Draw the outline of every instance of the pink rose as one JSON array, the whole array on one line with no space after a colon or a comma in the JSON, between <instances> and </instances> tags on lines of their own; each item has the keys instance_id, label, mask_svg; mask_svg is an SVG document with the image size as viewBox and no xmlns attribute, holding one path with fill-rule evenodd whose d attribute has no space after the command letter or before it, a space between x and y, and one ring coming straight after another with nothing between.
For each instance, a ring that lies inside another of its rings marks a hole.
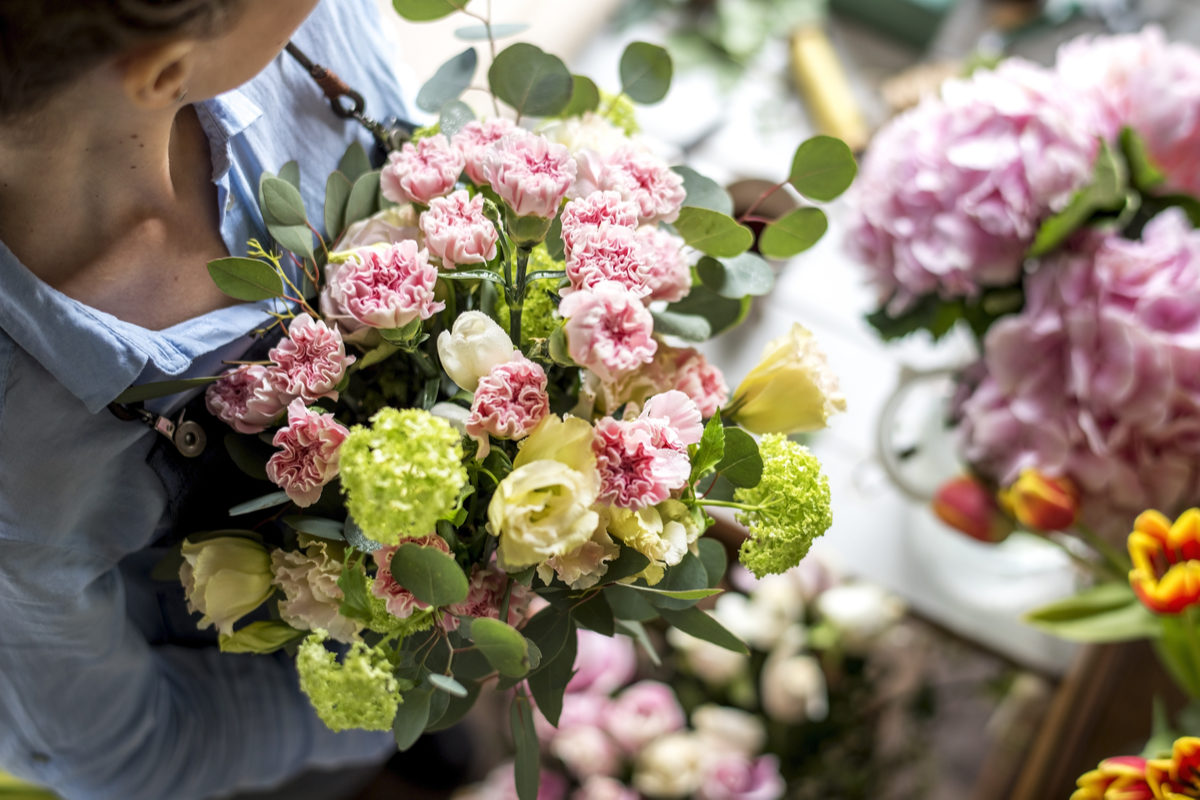
<instances>
[{"instance_id":1,"label":"pink rose","mask_svg":"<svg viewBox=\"0 0 1200 800\"><path fill-rule=\"evenodd\" d=\"M573 191L573 196L585 196L597 190L614 191L637 206L640 223L647 224L661 221L670 223L675 221L686 197L682 178L654 155L626 146L603 158L594 152L586 151L579 155L578 181Z\"/></svg>"},{"instance_id":2,"label":"pink rose","mask_svg":"<svg viewBox=\"0 0 1200 800\"><path fill-rule=\"evenodd\" d=\"M635 649L632 640L625 636L608 637L591 631L580 629L577 633L577 653L575 663L575 673L565 689L569 693L587 692L606 695L626 684L634 677L637 665Z\"/></svg>"},{"instance_id":3,"label":"pink rose","mask_svg":"<svg viewBox=\"0 0 1200 800\"><path fill-rule=\"evenodd\" d=\"M618 420L608 417L596 421L593 443L597 471L601 479L600 502L623 508L638 509L657 504L669 498L672 492L686 484L691 468L686 445L681 449L671 440L666 425L659 420L645 418Z\"/></svg>"},{"instance_id":4,"label":"pink rose","mask_svg":"<svg viewBox=\"0 0 1200 800\"><path fill-rule=\"evenodd\" d=\"M474 394L471 411L466 423L467 434L478 436L488 433L501 438L519 439L527 436L549 412L549 400L547 392L547 376L540 365L518 354L512 360L495 365L479 382Z\"/></svg>"},{"instance_id":5,"label":"pink rose","mask_svg":"<svg viewBox=\"0 0 1200 800\"><path fill-rule=\"evenodd\" d=\"M615 282L605 281L590 289L574 292L561 300L559 311L567 320L565 327L570 355L578 363L588 368L604 381L609 381L652 361L658 343L653 338L653 317L637 297Z\"/></svg>"},{"instance_id":6,"label":"pink rose","mask_svg":"<svg viewBox=\"0 0 1200 800\"><path fill-rule=\"evenodd\" d=\"M498 233L495 227L483 214L484 198L480 193L471 199L467 190L458 190L443 198L436 198L430 201L429 210L421 213L419 222L427 247L431 253L441 259L444 269L454 269L457 265L486 263L495 257Z\"/></svg>"},{"instance_id":7,"label":"pink rose","mask_svg":"<svg viewBox=\"0 0 1200 800\"><path fill-rule=\"evenodd\" d=\"M567 149L540 136L516 129L493 144L485 158L483 172L492 188L518 217L534 216L552 220L558 213L560 203L574 181L576 166Z\"/></svg>"},{"instance_id":8,"label":"pink rose","mask_svg":"<svg viewBox=\"0 0 1200 800\"><path fill-rule=\"evenodd\" d=\"M305 507L316 502L320 497L323 486L338 474L338 451L349 430L335 421L333 414L310 411L299 397L288 405L288 425L277 431L272 443L281 450L272 455L266 465L266 472L271 481L282 488L296 505Z\"/></svg>"},{"instance_id":9,"label":"pink rose","mask_svg":"<svg viewBox=\"0 0 1200 800\"><path fill-rule=\"evenodd\" d=\"M549 752L559 759L573 776L580 780L595 776L614 776L620 771L623 761L622 755L615 743L607 733L599 727L589 726L576 726L563 728L562 726L549 743Z\"/></svg>"},{"instance_id":10,"label":"pink rose","mask_svg":"<svg viewBox=\"0 0 1200 800\"><path fill-rule=\"evenodd\" d=\"M466 171L472 182L478 185L486 184L487 180L483 168L487 154L493 143L517 129L514 123L507 118L491 118L486 120L469 122L453 137L452 142L464 155L466 163Z\"/></svg>"},{"instance_id":11,"label":"pink rose","mask_svg":"<svg viewBox=\"0 0 1200 800\"><path fill-rule=\"evenodd\" d=\"M302 399L307 405L323 397L338 398L336 387L344 377L346 368L356 360L354 356L347 356L340 332L329 328L323 320L315 320L306 314L299 314L290 323L287 336L269 352L269 357L278 367L277 383L288 395Z\"/></svg>"},{"instance_id":12,"label":"pink rose","mask_svg":"<svg viewBox=\"0 0 1200 800\"><path fill-rule=\"evenodd\" d=\"M648 296L652 291L648 283L652 271L646 259L647 255L633 230L612 226L604 226L587 229L578 229L574 235L572 252L565 262L566 275L571 284L570 290L564 290L563 294L593 287L604 281L614 281L640 298Z\"/></svg>"},{"instance_id":13,"label":"pink rose","mask_svg":"<svg viewBox=\"0 0 1200 800\"><path fill-rule=\"evenodd\" d=\"M260 365L242 365L224 372L218 380L206 387L206 406L209 412L241 433L252 434L261 432L283 412L286 406L286 398L282 396L281 391L270 379L267 367Z\"/></svg>"},{"instance_id":14,"label":"pink rose","mask_svg":"<svg viewBox=\"0 0 1200 800\"><path fill-rule=\"evenodd\" d=\"M401 150L390 152L388 163L381 172L381 189L385 198L398 203L409 202L428 204L433 198L442 196L450 192L464 168L466 161L464 155L443 135L439 134L422 139L415 144L409 142L404 144Z\"/></svg>"},{"instance_id":15,"label":"pink rose","mask_svg":"<svg viewBox=\"0 0 1200 800\"><path fill-rule=\"evenodd\" d=\"M607 191L598 191L570 201L563 208L561 216L562 239L564 244L564 251L568 258L578 237L584 233L592 231L605 225L633 229L637 227L638 206L625 200L617 192Z\"/></svg>"},{"instance_id":16,"label":"pink rose","mask_svg":"<svg viewBox=\"0 0 1200 800\"><path fill-rule=\"evenodd\" d=\"M650 681L642 681L627 688L609 705L604 723L607 730L626 753L635 754L651 741L670 733L681 730L685 724L684 713L670 687L662 683Z\"/></svg>"},{"instance_id":17,"label":"pink rose","mask_svg":"<svg viewBox=\"0 0 1200 800\"><path fill-rule=\"evenodd\" d=\"M393 576L390 567L392 558L401 545L414 544L424 547L430 547L444 553L450 554L446 541L436 534L429 534L425 536L402 539L397 545L381 547L372 554L377 567L376 577L370 591L374 596L385 600L387 611L397 618L406 619L418 610L430 607L415 598L409 590L397 582Z\"/></svg>"},{"instance_id":18,"label":"pink rose","mask_svg":"<svg viewBox=\"0 0 1200 800\"><path fill-rule=\"evenodd\" d=\"M419 249L414 241L404 241L384 247L376 247L358 250L330 276L327 287L333 307L348 316L352 328L359 325L387 329L400 328L415 319L426 319L445 308L444 303L434 300L434 289L438 276L437 269L429 263L427 250Z\"/></svg>"},{"instance_id":19,"label":"pink rose","mask_svg":"<svg viewBox=\"0 0 1200 800\"><path fill-rule=\"evenodd\" d=\"M650 290L649 300L660 300L668 302L675 302L684 298L691 289L691 264L685 255L683 239L667 231L652 226L645 226L637 230L636 239L642 250L643 261L647 264L646 283Z\"/></svg>"},{"instance_id":20,"label":"pink rose","mask_svg":"<svg viewBox=\"0 0 1200 800\"><path fill-rule=\"evenodd\" d=\"M610 777L597 775L587 778L582 784L571 796L570 800L639 800L639 796L635 791L619 781Z\"/></svg>"},{"instance_id":21,"label":"pink rose","mask_svg":"<svg viewBox=\"0 0 1200 800\"><path fill-rule=\"evenodd\" d=\"M514 775L514 766L512 762L504 762L492 770L478 787L455 795L460 800L518 800ZM540 773L539 786L536 800L564 800L567 792L567 781L560 773L543 769Z\"/></svg>"},{"instance_id":22,"label":"pink rose","mask_svg":"<svg viewBox=\"0 0 1200 800\"><path fill-rule=\"evenodd\" d=\"M696 795L699 800L777 800L783 796L786 786L780 773L778 759L772 755L766 755L753 759L734 751L723 750L711 752L704 768L704 776Z\"/></svg>"}]
</instances>

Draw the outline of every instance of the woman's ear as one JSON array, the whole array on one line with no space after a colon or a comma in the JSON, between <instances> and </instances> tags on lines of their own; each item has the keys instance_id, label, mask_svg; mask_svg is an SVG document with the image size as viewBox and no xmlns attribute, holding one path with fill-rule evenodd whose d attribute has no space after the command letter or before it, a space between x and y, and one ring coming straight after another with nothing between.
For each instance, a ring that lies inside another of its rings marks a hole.
<instances>
[{"instance_id":1,"label":"woman's ear","mask_svg":"<svg viewBox=\"0 0 1200 800\"><path fill-rule=\"evenodd\" d=\"M193 72L196 41L189 39L179 39L138 49L122 57L116 65L120 73L122 86L129 100L136 106L147 110L166 109L179 104L188 90L187 83Z\"/></svg>"}]
</instances>

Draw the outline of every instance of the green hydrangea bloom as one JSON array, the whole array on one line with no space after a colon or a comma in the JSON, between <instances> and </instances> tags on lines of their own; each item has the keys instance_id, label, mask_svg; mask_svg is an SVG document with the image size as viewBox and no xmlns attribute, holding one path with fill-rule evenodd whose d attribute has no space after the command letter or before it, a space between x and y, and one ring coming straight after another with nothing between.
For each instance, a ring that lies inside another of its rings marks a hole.
<instances>
[{"instance_id":1,"label":"green hydrangea bloom","mask_svg":"<svg viewBox=\"0 0 1200 800\"><path fill-rule=\"evenodd\" d=\"M561 279L552 277L535 280L528 283L522 309L522 345L528 344L531 340L548 338L562 324L557 315L557 304L553 296L556 292ZM529 273L552 270L562 271L566 268L563 263L552 258L544 244L539 244L531 251L527 269ZM509 326L509 307L501 299L496 308L496 319L503 329L507 330Z\"/></svg>"},{"instance_id":2,"label":"green hydrangea bloom","mask_svg":"<svg viewBox=\"0 0 1200 800\"><path fill-rule=\"evenodd\" d=\"M365 624L371 630L389 637L400 635L402 639L433 627L433 608L414 610L411 616L401 619L388 612L385 600L371 593L371 585L374 579L368 579L367 592L367 605L370 615L370 621Z\"/></svg>"},{"instance_id":3,"label":"green hydrangea bloom","mask_svg":"<svg viewBox=\"0 0 1200 800\"><path fill-rule=\"evenodd\" d=\"M636 110L632 101L624 95L613 95L600 89L600 103L597 110L603 118L620 129L628 136L634 136L641 130L636 119Z\"/></svg>"},{"instance_id":4,"label":"green hydrangea bloom","mask_svg":"<svg viewBox=\"0 0 1200 800\"><path fill-rule=\"evenodd\" d=\"M339 456L342 487L347 496L347 508L367 537L384 544L396 544L401 536L419 536L433 532L436 521L455 509L460 491L467 481L460 435L448 422L423 410L384 408L371 418L371 427L355 426L344 441Z\"/></svg>"},{"instance_id":5,"label":"green hydrangea bloom","mask_svg":"<svg viewBox=\"0 0 1200 800\"><path fill-rule=\"evenodd\" d=\"M400 682L393 676L391 663L382 651L359 642L352 645L340 664L334 654L324 647L325 631L317 631L305 639L298 649L296 660L300 686L325 724L334 732L348 729L391 730L397 706L402 700Z\"/></svg>"},{"instance_id":6,"label":"green hydrangea bloom","mask_svg":"<svg viewBox=\"0 0 1200 800\"><path fill-rule=\"evenodd\" d=\"M779 434L769 434L762 437L759 446L764 465L762 478L756 487L735 489L734 498L737 502L761 508L740 512L736 519L749 529L750 538L742 544L738 560L759 578L769 573L781 573L797 565L807 554L814 539L824 533L832 524L831 496L827 477L820 472L820 462L808 449Z\"/></svg>"},{"instance_id":7,"label":"green hydrangea bloom","mask_svg":"<svg viewBox=\"0 0 1200 800\"><path fill-rule=\"evenodd\" d=\"M411 140L414 144L422 139L437 135L441 132L440 127L440 122L434 122L433 124L417 128L412 132Z\"/></svg>"}]
</instances>

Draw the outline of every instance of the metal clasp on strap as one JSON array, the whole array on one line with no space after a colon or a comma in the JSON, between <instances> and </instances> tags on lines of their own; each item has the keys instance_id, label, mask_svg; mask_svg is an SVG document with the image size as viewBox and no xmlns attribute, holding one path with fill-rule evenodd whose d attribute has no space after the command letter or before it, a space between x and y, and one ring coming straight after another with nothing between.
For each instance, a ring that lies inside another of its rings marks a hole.
<instances>
[{"instance_id":1,"label":"metal clasp on strap","mask_svg":"<svg viewBox=\"0 0 1200 800\"><path fill-rule=\"evenodd\" d=\"M173 421L164 416L155 414L147 410L140 404L124 404L113 402L108 405L109 411L120 420L127 421L140 421L172 442L179 453L188 458L193 458L202 454L207 444L206 432L198 422L184 419L187 410L181 411L177 420Z\"/></svg>"}]
</instances>

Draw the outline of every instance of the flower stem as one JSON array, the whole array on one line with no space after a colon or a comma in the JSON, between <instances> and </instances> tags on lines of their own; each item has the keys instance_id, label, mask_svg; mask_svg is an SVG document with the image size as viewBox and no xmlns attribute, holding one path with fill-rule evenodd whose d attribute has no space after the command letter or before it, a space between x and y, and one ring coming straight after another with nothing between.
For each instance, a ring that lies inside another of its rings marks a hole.
<instances>
[{"instance_id":1,"label":"flower stem","mask_svg":"<svg viewBox=\"0 0 1200 800\"><path fill-rule=\"evenodd\" d=\"M1194 607L1190 607L1185 610L1181 617L1185 634L1187 638L1191 657L1188 661L1189 672L1187 684L1193 687L1200 683L1200 635L1198 635Z\"/></svg>"},{"instance_id":2,"label":"flower stem","mask_svg":"<svg viewBox=\"0 0 1200 800\"><path fill-rule=\"evenodd\" d=\"M746 511L752 511L764 509L766 506L758 505L750 505L734 501L712 500L701 498L700 503L705 506L731 508Z\"/></svg>"},{"instance_id":3,"label":"flower stem","mask_svg":"<svg viewBox=\"0 0 1200 800\"><path fill-rule=\"evenodd\" d=\"M507 580L501 604L499 621L507 623L509 618L509 609L511 598L512 589L514 581L510 575Z\"/></svg>"},{"instance_id":4,"label":"flower stem","mask_svg":"<svg viewBox=\"0 0 1200 800\"><path fill-rule=\"evenodd\" d=\"M505 278L510 287L509 303L510 315L510 336L515 347L520 348L521 340L521 320L526 287L526 277L528 263L532 247L525 245L519 245L517 249L517 258L515 282L511 279L508 264L505 268Z\"/></svg>"},{"instance_id":5,"label":"flower stem","mask_svg":"<svg viewBox=\"0 0 1200 800\"><path fill-rule=\"evenodd\" d=\"M1075 529L1086 543L1102 556L1110 572L1120 581L1126 581L1132 565L1128 558L1123 555L1110 544L1105 541L1089 528L1081 523L1077 523Z\"/></svg>"}]
</instances>

